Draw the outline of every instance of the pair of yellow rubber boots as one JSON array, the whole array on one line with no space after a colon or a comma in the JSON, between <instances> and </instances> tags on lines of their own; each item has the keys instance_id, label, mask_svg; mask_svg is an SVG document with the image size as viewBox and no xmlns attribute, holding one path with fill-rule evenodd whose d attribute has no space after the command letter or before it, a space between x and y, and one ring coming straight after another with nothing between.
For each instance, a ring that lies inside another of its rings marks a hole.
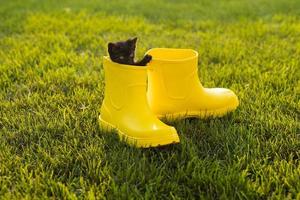
<instances>
[{"instance_id":1,"label":"pair of yellow rubber boots","mask_svg":"<svg viewBox=\"0 0 300 200\"><path fill-rule=\"evenodd\" d=\"M146 66L140 66L124 65L113 62L108 57L104 57L103 63L105 75L105 97L102 104L99 119L100 127L105 130L111 131L113 129L117 131L121 139L125 140L129 144L138 147L153 147L176 143L180 141L179 137L175 128L167 125L158 118L181 119L191 117L205 118L206 117L218 117L236 109L239 103L237 96L231 90L223 88L204 88L198 78L198 53L190 49L181 49L153 48L146 53L152 56L151 62Z\"/></svg>"}]
</instances>

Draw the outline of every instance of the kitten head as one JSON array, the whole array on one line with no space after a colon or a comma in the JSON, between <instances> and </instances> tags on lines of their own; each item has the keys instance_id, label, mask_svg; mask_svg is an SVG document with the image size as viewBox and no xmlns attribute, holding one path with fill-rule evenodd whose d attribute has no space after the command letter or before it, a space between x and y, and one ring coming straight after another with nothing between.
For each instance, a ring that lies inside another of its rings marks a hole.
<instances>
[{"instance_id":1,"label":"kitten head","mask_svg":"<svg viewBox=\"0 0 300 200\"><path fill-rule=\"evenodd\" d=\"M118 42L114 43L110 42L108 45L108 52L112 61L123 64L127 64L132 65L134 62L134 56L137 38L135 37L136 38L129 39L126 41L122 42Z\"/></svg>"}]
</instances>

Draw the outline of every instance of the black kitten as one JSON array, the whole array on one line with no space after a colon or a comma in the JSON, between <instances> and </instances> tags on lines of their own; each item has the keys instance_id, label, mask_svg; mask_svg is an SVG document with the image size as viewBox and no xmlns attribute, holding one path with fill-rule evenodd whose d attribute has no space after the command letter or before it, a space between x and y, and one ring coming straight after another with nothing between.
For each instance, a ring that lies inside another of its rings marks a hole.
<instances>
[{"instance_id":1,"label":"black kitten","mask_svg":"<svg viewBox=\"0 0 300 200\"><path fill-rule=\"evenodd\" d=\"M126 41L122 42L111 43L111 41L108 45L108 49L109 55L112 61L117 63L129 65L144 66L151 61L152 57L151 55L145 55L143 59L137 62L134 61L134 57L136 45L137 38L132 38L134 39L129 39Z\"/></svg>"}]
</instances>

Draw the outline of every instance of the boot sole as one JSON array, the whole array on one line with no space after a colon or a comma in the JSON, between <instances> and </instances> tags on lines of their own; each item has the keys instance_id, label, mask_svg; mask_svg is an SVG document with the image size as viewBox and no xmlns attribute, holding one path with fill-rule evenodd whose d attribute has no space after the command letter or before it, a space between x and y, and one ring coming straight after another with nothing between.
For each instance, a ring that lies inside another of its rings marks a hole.
<instances>
[{"instance_id":1,"label":"boot sole","mask_svg":"<svg viewBox=\"0 0 300 200\"><path fill-rule=\"evenodd\" d=\"M100 128L106 132L113 132L114 130L118 132L117 133L120 139L121 140L125 142L131 146L133 146L141 148L144 148L157 147L171 144L180 143L179 136L176 134L171 135L168 137L161 138L163 137L155 138L140 138L129 136L125 133L121 131L115 126L108 122L102 119L100 115L99 116L99 122Z\"/></svg>"},{"instance_id":2,"label":"boot sole","mask_svg":"<svg viewBox=\"0 0 300 200\"><path fill-rule=\"evenodd\" d=\"M196 118L205 119L210 117L214 118L223 116L230 112L234 111L238 107L239 103L228 106L220 109L212 110L189 111L173 113L169 114L159 115L155 115L160 119L165 119L173 121L174 120L190 118Z\"/></svg>"}]
</instances>

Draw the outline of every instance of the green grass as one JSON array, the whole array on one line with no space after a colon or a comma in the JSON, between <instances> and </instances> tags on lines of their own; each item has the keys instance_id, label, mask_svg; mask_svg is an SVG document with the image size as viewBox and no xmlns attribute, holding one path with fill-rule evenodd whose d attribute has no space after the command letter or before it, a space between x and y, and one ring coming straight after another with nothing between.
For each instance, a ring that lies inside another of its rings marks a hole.
<instances>
[{"instance_id":1,"label":"green grass","mask_svg":"<svg viewBox=\"0 0 300 200\"><path fill-rule=\"evenodd\" d=\"M0 199L39 199L43 198L66 199L156 199L300 199L300 124L300 5L299 0L249 0L214 1L207 0L169 1L104 1L40 1L34 0L18 1L0 0ZM106 54L106 42L125 39L133 36L139 36L138 58L150 47L167 47L190 48L199 51L199 77L205 87L226 87L234 90L239 97L241 104L235 112L223 118L206 120L190 119L167 123L175 126L180 134L181 144L155 149L136 149L119 142L116 136L105 135L99 130L97 118L103 97L104 79L102 56Z\"/></svg>"}]
</instances>

